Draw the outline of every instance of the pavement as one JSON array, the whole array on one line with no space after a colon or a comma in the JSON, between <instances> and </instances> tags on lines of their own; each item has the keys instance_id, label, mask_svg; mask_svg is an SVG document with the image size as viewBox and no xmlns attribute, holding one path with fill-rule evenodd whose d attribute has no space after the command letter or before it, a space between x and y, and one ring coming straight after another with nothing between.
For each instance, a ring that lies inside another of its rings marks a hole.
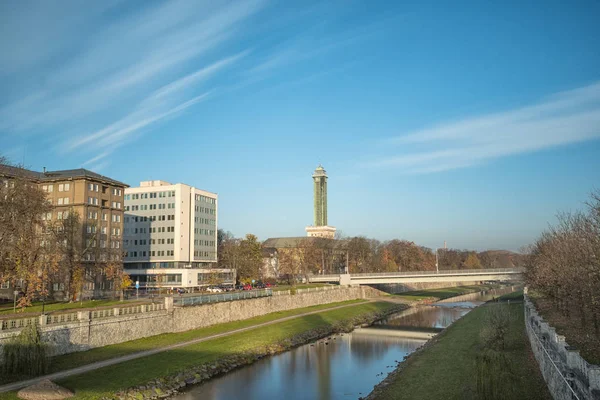
<instances>
[{"instance_id":1,"label":"pavement","mask_svg":"<svg viewBox=\"0 0 600 400\"><path fill-rule=\"evenodd\" d=\"M38 383L46 379L53 381L85 373L101 368L144 357L150 356L171 350L239 333L248 331L262 327L267 326L310 315L343 308L355 306L362 303L353 303L304 313L258 324L243 328L241 328L218 334L153 349L88 364L74 368L53 373L26 380L5 384L0 387L0 393L15 391ZM371 299L367 299L368 302L377 301L386 301L385 297Z\"/></svg>"}]
</instances>

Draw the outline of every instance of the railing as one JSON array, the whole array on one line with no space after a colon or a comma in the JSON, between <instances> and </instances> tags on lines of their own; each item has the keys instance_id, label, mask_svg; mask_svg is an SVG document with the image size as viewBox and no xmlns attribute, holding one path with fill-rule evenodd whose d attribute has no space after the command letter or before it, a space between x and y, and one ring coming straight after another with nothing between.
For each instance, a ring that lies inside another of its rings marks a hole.
<instances>
[{"instance_id":1,"label":"railing","mask_svg":"<svg viewBox=\"0 0 600 400\"><path fill-rule=\"evenodd\" d=\"M214 294L207 294L194 296L174 297L173 300L174 305L181 306L188 306L220 302L231 301L264 297L268 297L273 295L273 291L270 289L263 289L261 290L253 290L237 292L229 292Z\"/></svg>"},{"instance_id":2,"label":"railing","mask_svg":"<svg viewBox=\"0 0 600 400\"><path fill-rule=\"evenodd\" d=\"M371 277L404 276L427 275L465 275L494 274L508 273L513 274L520 274L524 272L525 268L498 268L496 269L473 269L451 270L427 271L384 272L382 273L352 273L350 278L359 277ZM315 275L314 278L321 277L320 275Z\"/></svg>"},{"instance_id":3,"label":"railing","mask_svg":"<svg viewBox=\"0 0 600 400\"><path fill-rule=\"evenodd\" d=\"M38 317L27 317L29 318L11 319L6 319L2 320L2 330L16 329L20 329L33 324L36 324L38 320Z\"/></svg>"},{"instance_id":4,"label":"railing","mask_svg":"<svg viewBox=\"0 0 600 400\"><path fill-rule=\"evenodd\" d=\"M71 312L67 313L55 314L46 315L46 324L55 324L68 323L73 322L78 320L78 313L76 312ZM112 312L112 308L111 310L106 310Z\"/></svg>"},{"instance_id":5,"label":"railing","mask_svg":"<svg viewBox=\"0 0 600 400\"><path fill-rule=\"evenodd\" d=\"M79 312L85 312L89 314L82 316L87 320L96 320L110 317L139 314L147 312L160 311L165 309L165 302L160 303L144 304L107 308L89 309L77 311L52 313L43 315L22 317L6 318L1 320L0 330L20 329L32 324L53 325L67 324L79 321Z\"/></svg>"},{"instance_id":6,"label":"railing","mask_svg":"<svg viewBox=\"0 0 600 400\"><path fill-rule=\"evenodd\" d=\"M298 294L314 292L333 290L341 289L341 287L336 285L333 285L329 286L325 286L310 288L306 288L296 289L296 293ZM274 290L273 295L289 295L291 294L291 290L283 290L281 291L275 291Z\"/></svg>"}]
</instances>

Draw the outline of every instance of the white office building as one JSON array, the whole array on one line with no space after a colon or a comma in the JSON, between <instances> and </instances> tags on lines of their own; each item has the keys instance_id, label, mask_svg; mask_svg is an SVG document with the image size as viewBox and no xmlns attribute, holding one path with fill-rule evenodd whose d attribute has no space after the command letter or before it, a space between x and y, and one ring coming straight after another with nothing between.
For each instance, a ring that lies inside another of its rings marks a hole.
<instances>
[{"instance_id":1,"label":"white office building","mask_svg":"<svg viewBox=\"0 0 600 400\"><path fill-rule=\"evenodd\" d=\"M217 247L218 201L217 194L198 189L185 184L172 184L162 181L143 181L140 186L125 189L124 205L125 209L123 239L123 246L125 251L124 264L125 272L130 275L133 281L138 282L141 288L156 287L183 288L189 289L205 286L209 280L214 281L216 275L222 283L232 283L236 276L232 270L215 270L217 259Z\"/></svg>"}]
</instances>

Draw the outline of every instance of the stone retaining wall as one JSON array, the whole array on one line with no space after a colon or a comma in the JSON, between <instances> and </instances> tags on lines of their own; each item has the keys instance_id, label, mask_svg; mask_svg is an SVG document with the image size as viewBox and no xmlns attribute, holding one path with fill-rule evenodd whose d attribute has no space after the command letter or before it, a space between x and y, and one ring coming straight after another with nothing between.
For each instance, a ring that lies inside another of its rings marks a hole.
<instances>
[{"instance_id":1,"label":"stone retaining wall","mask_svg":"<svg viewBox=\"0 0 600 400\"><path fill-rule=\"evenodd\" d=\"M525 324L531 347L550 392L555 400L570 400L575 399L584 400L600 399L600 366L590 364L579 355L579 351L566 343L565 337L556 333L555 328L551 327L538 313L526 294L524 300Z\"/></svg>"},{"instance_id":2,"label":"stone retaining wall","mask_svg":"<svg viewBox=\"0 0 600 400\"><path fill-rule=\"evenodd\" d=\"M45 341L52 345L52 355L65 354L128 341L165 333L180 332L204 327L216 324L242 320L275 312L331 303L378 296L381 292L368 287L349 287L334 290L233 301L185 307L173 307L171 298L166 299L166 308L162 310L145 312L129 315L120 315L98 319L90 318L90 311L79 311L77 321L50 325L39 324ZM18 328L6 331L0 331L0 348L5 341L19 333Z\"/></svg>"}]
</instances>

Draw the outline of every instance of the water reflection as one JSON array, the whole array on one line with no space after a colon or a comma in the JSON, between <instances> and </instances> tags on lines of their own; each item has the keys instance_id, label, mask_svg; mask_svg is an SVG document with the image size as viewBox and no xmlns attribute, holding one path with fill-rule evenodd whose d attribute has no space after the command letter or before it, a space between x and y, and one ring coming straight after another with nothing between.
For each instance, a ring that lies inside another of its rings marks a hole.
<instances>
[{"instance_id":1,"label":"water reflection","mask_svg":"<svg viewBox=\"0 0 600 400\"><path fill-rule=\"evenodd\" d=\"M218 400L233 399L264 400L264 398L293 400L308 399L355 399L368 393L393 367L407 355L423 344L424 340L371 336L360 334L349 334L342 336L335 336L325 344L325 340L313 345L305 345L282 354L261 360L250 366L237 370L208 382L176 397L179 400L204 399Z\"/></svg>"},{"instance_id":2,"label":"water reflection","mask_svg":"<svg viewBox=\"0 0 600 400\"><path fill-rule=\"evenodd\" d=\"M241 399L249 400L280 399L292 400L309 399L329 400L334 399L354 399L364 396L394 368L395 364L427 341L411 337L430 337L442 328L447 327L478 304L502 293L496 292L463 296L431 305L412 308L364 329L358 329L351 334L339 335L294 349L285 353L267 358L196 387L176 397L177 400L190 400L195 399L218 400Z\"/></svg>"}]
</instances>

